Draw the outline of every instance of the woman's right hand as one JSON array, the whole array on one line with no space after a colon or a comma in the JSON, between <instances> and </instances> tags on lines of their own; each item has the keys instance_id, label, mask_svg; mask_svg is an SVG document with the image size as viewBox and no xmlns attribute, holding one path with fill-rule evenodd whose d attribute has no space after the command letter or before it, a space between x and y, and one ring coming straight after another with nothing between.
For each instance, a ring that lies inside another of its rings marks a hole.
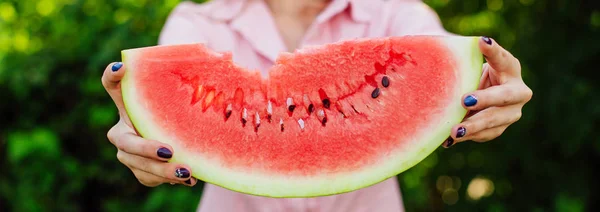
<instances>
[{"instance_id":1,"label":"woman's right hand","mask_svg":"<svg viewBox=\"0 0 600 212\"><path fill-rule=\"evenodd\" d=\"M119 122L109 130L107 136L110 142L118 148L117 156L118 160L130 169L141 184L151 187L155 187L164 183L178 184L180 183L189 186L194 186L198 181L191 176L191 169L186 165L166 162L174 155L173 149L167 144L156 141L144 139L137 134L125 110L121 90L120 82L126 70L121 62L109 64L105 70L102 77L102 84L117 106L120 117Z\"/></svg>"}]
</instances>

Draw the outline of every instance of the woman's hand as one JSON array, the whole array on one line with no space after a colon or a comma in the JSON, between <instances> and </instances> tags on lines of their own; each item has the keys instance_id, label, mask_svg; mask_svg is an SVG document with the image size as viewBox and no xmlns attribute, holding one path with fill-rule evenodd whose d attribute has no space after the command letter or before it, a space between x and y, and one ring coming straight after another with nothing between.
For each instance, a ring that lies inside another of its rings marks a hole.
<instances>
[{"instance_id":1,"label":"woman's hand","mask_svg":"<svg viewBox=\"0 0 600 212\"><path fill-rule=\"evenodd\" d=\"M487 37L482 37L479 42L479 46L488 63L484 64L479 90L463 95L463 107L469 110L469 114L463 121L452 128L451 135L443 144L444 147L449 147L456 143L468 140L480 142L485 142L493 139L499 136L513 123L517 121L521 118L523 106L532 98L532 91L524 82L521 76L521 69L520 62L510 53L504 49L493 40Z\"/></svg>"},{"instance_id":2,"label":"woman's hand","mask_svg":"<svg viewBox=\"0 0 600 212\"><path fill-rule=\"evenodd\" d=\"M188 166L181 164L168 163L167 161L173 156L173 149L167 144L142 138L137 134L125 110L121 92L120 82L126 70L122 63L111 63L105 70L102 77L102 83L105 88L117 106L119 112L120 118L119 122L109 130L107 136L111 143L118 148L117 156L118 160L130 169L141 184L151 187L157 186L164 183L179 184L179 183L191 186L195 185L197 181L191 177L191 171Z\"/></svg>"}]
</instances>

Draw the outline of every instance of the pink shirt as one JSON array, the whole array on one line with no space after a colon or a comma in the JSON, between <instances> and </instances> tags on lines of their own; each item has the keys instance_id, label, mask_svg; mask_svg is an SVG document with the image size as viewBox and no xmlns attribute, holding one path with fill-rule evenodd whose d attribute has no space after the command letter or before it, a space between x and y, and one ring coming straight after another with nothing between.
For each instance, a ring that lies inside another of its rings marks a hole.
<instances>
[{"instance_id":1,"label":"pink shirt","mask_svg":"<svg viewBox=\"0 0 600 212\"><path fill-rule=\"evenodd\" d=\"M169 17L160 35L159 44L205 43L212 50L232 52L234 62L247 68L259 70L265 75L280 52L286 51L285 45L279 34L268 7L262 0L214 0L209 3L199 4L184 2L177 6ZM449 34L443 28L437 15L433 10L419 0L333 0L317 18L315 22L308 30L299 46L317 45L355 38L410 35L419 34ZM325 211L329 212L368 211L386 212L391 211L404 211L400 191L396 178L391 178L383 182L357 191L337 195L313 198L285 198L281 199L252 196L232 191L210 184L206 184L198 210L204 212L233 211L237 212L254 211L266 212L271 211Z\"/></svg>"}]
</instances>

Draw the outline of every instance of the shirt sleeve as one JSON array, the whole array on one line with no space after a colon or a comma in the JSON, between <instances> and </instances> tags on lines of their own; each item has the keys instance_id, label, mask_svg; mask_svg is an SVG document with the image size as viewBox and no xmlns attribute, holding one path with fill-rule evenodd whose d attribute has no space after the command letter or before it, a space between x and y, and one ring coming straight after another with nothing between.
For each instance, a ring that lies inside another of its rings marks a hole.
<instances>
[{"instance_id":1,"label":"shirt sleeve","mask_svg":"<svg viewBox=\"0 0 600 212\"><path fill-rule=\"evenodd\" d=\"M414 35L451 35L453 34L445 30L437 13L431 8L420 0L389 0L389 8L394 11L392 17L389 33L393 36Z\"/></svg>"},{"instance_id":2,"label":"shirt sleeve","mask_svg":"<svg viewBox=\"0 0 600 212\"><path fill-rule=\"evenodd\" d=\"M183 2L178 4L168 17L165 24L162 29L159 36L158 44L161 45L187 44L192 43L207 43L206 35L202 34L202 29L207 28L206 21L202 21L203 17L195 12L194 10L198 5L192 2Z\"/></svg>"}]
</instances>

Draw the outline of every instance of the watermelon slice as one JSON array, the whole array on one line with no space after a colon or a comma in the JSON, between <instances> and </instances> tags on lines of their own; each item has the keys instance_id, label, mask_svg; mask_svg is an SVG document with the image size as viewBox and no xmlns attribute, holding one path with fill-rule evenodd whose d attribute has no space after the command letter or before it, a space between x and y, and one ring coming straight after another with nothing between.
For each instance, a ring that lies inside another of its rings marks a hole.
<instances>
[{"instance_id":1,"label":"watermelon slice","mask_svg":"<svg viewBox=\"0 0 600 212\"><path fill-rule=\"evenodd\" d=\"M146 47L123 51L123 61L127 70L122 82L122 90L127 112L137 130L143 137L169 143L175 151L172 161L189 164L194 177L228 189L254 195L274 197L308 197L329 195L347 192L366 187L396 175L415 165L435 150L449 135L451 127L461 121L467 111L461 106L461 95L477 89L483 61L476 37L405 36L405 37L360 39L307 48L291 53L282 53L267 76L233 64L231 53L217 53L200 44Z\"/></svg>"}]
</instances>

